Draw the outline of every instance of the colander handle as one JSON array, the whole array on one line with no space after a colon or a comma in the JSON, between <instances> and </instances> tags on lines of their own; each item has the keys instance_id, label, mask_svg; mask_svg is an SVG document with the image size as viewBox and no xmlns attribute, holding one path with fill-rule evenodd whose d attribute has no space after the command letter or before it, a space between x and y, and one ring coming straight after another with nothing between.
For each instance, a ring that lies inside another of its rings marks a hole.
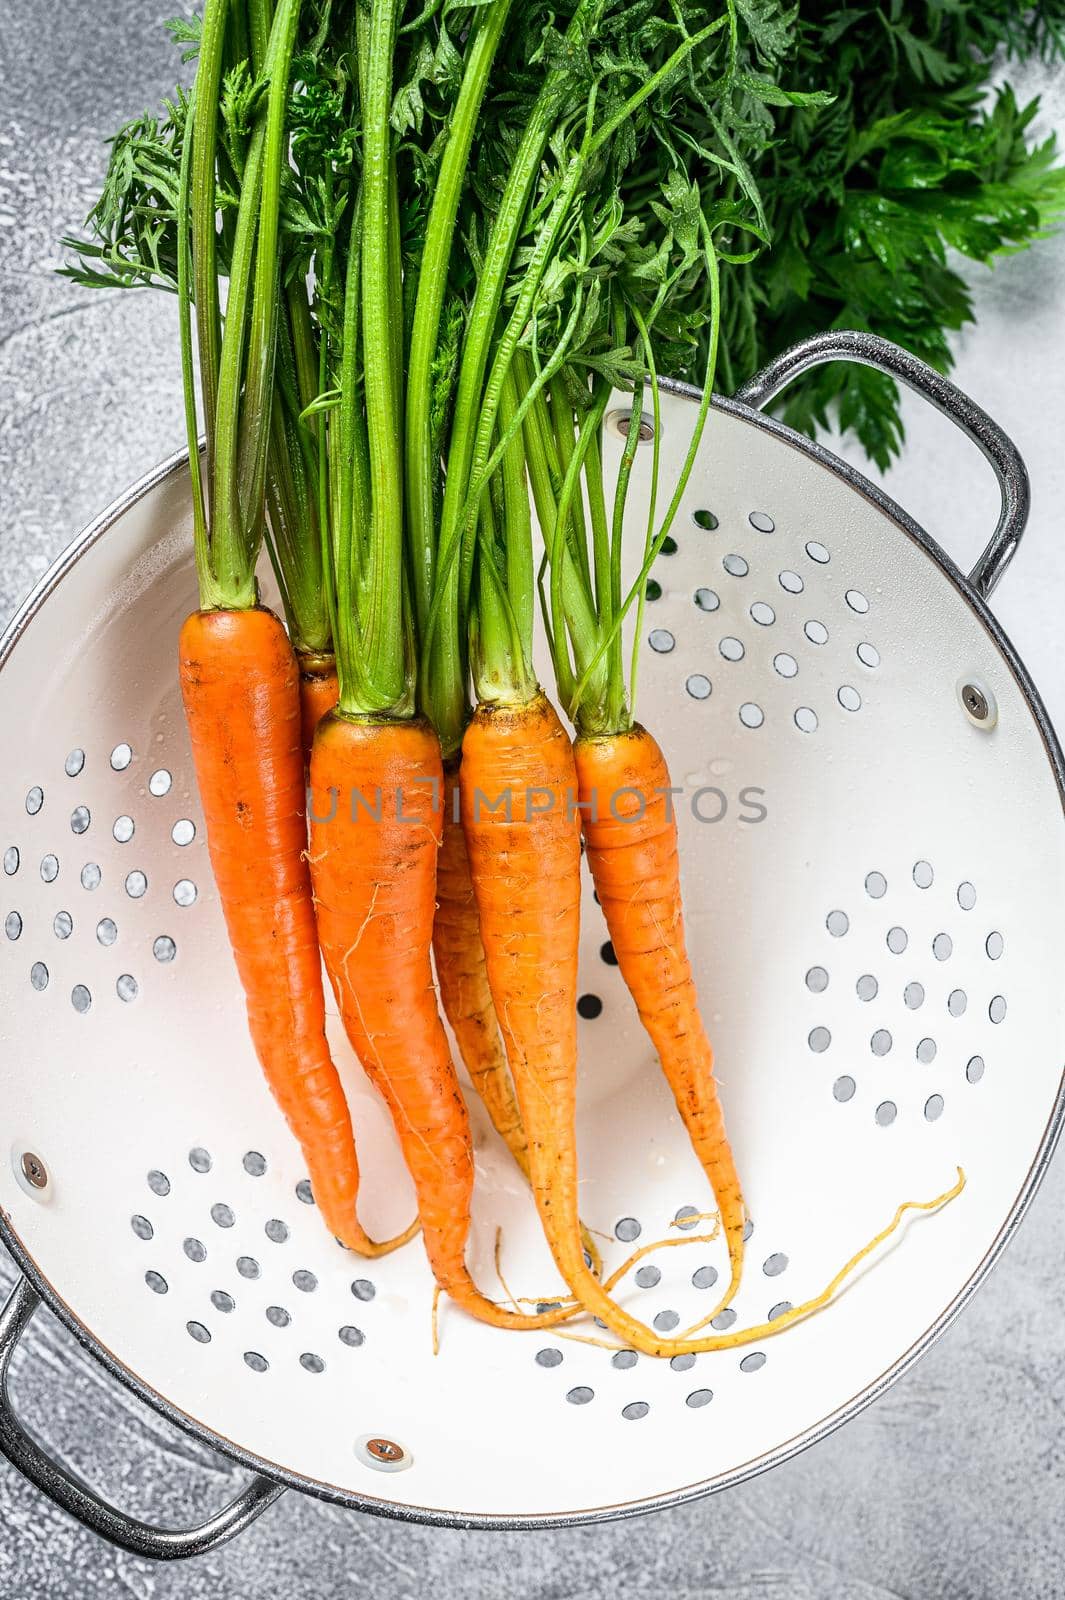
<instances>
[{"instance_id":1,"label":"colander handle","mask_svg":"<svg viewBox=\"0 0 1065 1600\"><path fill-rule=\"evenodd\" d=\"M207 1553L248 1527L284 1490L282 1486L262 1476L254 1477L230 1504L198 1527L186 1530L163 1529L141 1521L113 1507L55 1459L25 1431L14 1412L8 1392L8 1375L13 1352L40 1304L39 1296L25 1278L21 1278L0 1314L0 1453L51 1501L101 1538L138 1556L161 1560L174 1560Z\"/></svg>"},{"instance_id":2,"label":"colander handle","mask_svg":"<svg viewBox=\"0 0 1065 1600\"><path fill-rule=\"evenodd\" d=\"M1000 489L1001 510L994 533L969 575L969 582L985 600L991 596L1017 550L1029 516L1030 490L1027 470L1017 447L993 419L958 387L913 354L887 340L863 331L832 331L803 340L774 359L735 392L734 400L761 411L794 379L811 368L835 361L848 361L881 371L924 397L955 424L974 442L993 468Z\"/></svg>"}]
</instances>

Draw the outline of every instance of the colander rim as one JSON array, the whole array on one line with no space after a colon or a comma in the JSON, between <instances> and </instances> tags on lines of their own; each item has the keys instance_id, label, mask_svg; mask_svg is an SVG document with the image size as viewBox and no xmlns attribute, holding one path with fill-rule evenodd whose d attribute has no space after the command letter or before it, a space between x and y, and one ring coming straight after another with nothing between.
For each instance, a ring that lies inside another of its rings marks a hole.
<instances>
[{"instance_id":1,"label":"colander rim","mask_svg":"<svg viewBox=\"0 0 1065 1600\"><path fill-rule=\"evenodd\" d=\"M473 1513L413 1505L330 1484L261 1457L180 1409L131 1370L86 1326L39 1269L8 1216L0 1209L0 1239L39 1298L76 1339L109 1373L148 1406L184 1432L255 1473L320 1500L370 1514L433 1527L481 1531L537 1531L617 1521L685 1505L744 1482L798 1455L853 1419L897 1382L944 1334L976 1292L1019 1227L1045 1175L1065 1123L1065 1065L1054 1102L1029 1170L998 1232L970 1276L929 1326L899 1357L846 1402L793 1437L727 1471L668 1492L610 1505L547 1513ZM992 610L952 558L901 506L848 462L774 418L730 398L715 395L712 409L766 432L829 471L882 512L929 556L974 613L1008 668L1036 723L1065 812L1065 758L1044 704L1019 655ZM171 455L122 493L71 542L40 578L0 635L0 672L35 615L74 566L118 520L154 489L187 469L188 451L183 449ZM661 391L694 402L701 395L696 386L662 378Z\"/></svg>"}]
</instances>

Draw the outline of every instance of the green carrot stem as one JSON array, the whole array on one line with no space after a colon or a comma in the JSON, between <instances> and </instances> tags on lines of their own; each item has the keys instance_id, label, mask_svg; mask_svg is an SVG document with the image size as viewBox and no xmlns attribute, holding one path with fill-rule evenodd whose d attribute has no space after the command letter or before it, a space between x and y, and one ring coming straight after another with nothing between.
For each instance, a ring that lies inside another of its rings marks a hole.
<instances>
[{"instance_id":1,"label":"green carrot stem","mask_svg":"<svg viewBox=\"0 0 1065 1600\"><path fill-rule=\"evenodd\" d=\"M371 0L363 104L362 342L373 527L369 580L369 602L363 644L367 674L385 706L400 701L405 685L404 642L400 599L403 576L403 509L401 435L394 365L396 330L393 319L400 315L392 270L393 234L390 124L393 54L399 0Z\"/></svg>"},{"instance_id":2,"label":"green carrot stem","mask_svg":"<svg viewBox=\"0 0 1065 1600\"><path fill-rule=\"evenodd\" d=\"M431 369L437 346L456 220L479 111L512 0L495 0L475 15L475 31L467 51L462 83L451 116L451 126L437 175L418 277L410 343L406 408L406 471L407 523L414 606L420 633L424 633L432 597L435 549L434 513L437 466L433 459L431 412Z\"/></svg>"}]
</instances>

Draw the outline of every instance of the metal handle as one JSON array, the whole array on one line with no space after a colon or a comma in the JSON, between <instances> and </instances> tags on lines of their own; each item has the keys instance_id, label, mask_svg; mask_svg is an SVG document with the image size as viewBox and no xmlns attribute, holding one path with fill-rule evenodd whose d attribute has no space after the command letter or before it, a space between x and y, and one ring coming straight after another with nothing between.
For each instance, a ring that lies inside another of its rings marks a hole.
<instances>
[{"instance_id":1,"label":"metal handle","mask_svg":"<svg viewBox=\"0 0 1065 1600\"><path fill-rule=\"evenodd\" d=\"M57 1506L102 1538L138 1556L161 1560L174 1560L207 1553L248 1527L285 1489L263 1476L254 1478L229 1505L201 1525L189 1530L168 1530L137 1520L109 1504L54 1460L22 1427L13 1409L8 1392L8 1374L13 1353L41 1301L26 1278L21 1278L0 1314L0 1453Z\"/></svg>"},{"instance_id":2,"label":"metal handle","mask_svg":"<svg viewBox=\"0 0 1065 1600\"><path fill-rule=\"evenodd\" d=\"M983 598L989 598L1013 558L1025 529L1030 507L1030 490L1027 470L1016 446L992 418L952 382L906 350L869 332L833 331L801 341L765 366L735 393L734 399L754 409L763 410L793 379L809 369L837 360L854 362L885 373L921 395L958 426L975 443L994 470L1001 494L1001 512L991 539L969 575L969 581Z\"/></svg>"}]
</instances>

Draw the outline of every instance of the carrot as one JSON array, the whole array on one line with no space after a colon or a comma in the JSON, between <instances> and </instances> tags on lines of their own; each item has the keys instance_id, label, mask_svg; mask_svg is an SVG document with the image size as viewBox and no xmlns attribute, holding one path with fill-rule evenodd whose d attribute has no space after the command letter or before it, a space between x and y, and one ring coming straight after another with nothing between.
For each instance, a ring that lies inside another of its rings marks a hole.
<instances>
[{"instance_id":1,"label":"carrot","mask_svg":"<svg viewBox=\"0 0 1065 1600\"><path fill-rule=\"evenodd\" d=\"M339 687L335 655L332 651L318 652L297 650L301 720L301 734L305 765L309 766L314 734L319 722L337 703Z\"/></svg>"},{"instance_id":2,"label":"carrot","mask_svg":"<svg viewBox=\"0 0 1065 1600\"><path fill-rule=\"evenodd\" d=\"M460 793L458 761L444 765L443 837L438 864L433 950L441 1004L473 1086L524 1178L529 1179L527 1140L509 1072L491 994L465 836L456 802ZM601 1255L589 1230L582 1224L582 1244L597 1276L601 1274Z\"/></svg>"},{"instance_id":3,"label":"carrot","mask_svg":"<svg viewBox=\"0 0 1065 1600\"><path fill-rule=\"evenodd\" d=\"M526 1179L529 1174L527 1145L492 1002L464 832L454 804L459 787L457 762L448 762L444 768L441 848L438 860L433 948L441 1005L451 1027L462 1060L492 1122Z\"/></svg>"},{"instance_id":4,"label":"carrot","mask_svg":"<svg viewBox=\"0 0 1065 1600\"><path fill-rule=\"evenodd\" d=\"M684 936L676 826L667 764L657 742L637 723L624 733L578 737L574 746L581 816L589 865L620 971L655 1048L696 1154L713 1188L728 1246L731 1282L720 1304L728 1305L738 1288L743 1268L745 1211L740 1181L727 1136L714 1073L713 1051L702 1022Z\"/></svg>"},{"instance_id":5,"label":"carrot","mask_svg":"<svg viewBox=\"0 0 1065 1600\"><path fill-rule=\"evenodd\" d=\"M547 698L540 693L525 703L479 707L464 734L461 776L462 813L485 950L488 974L527 1135L531 1182L543 1229L558 1268L578 1301L633 1349L661 1357L724 1349L771 1337L825 1305L845 1277L899 1226L906 1210L933 1210L959 1194L965 1178L933 1201L901 1205L891 1223L847 1263L820 1294L763 1325L700 1338L662 1338L619 1306L585 1263L578 1220L575 1118L577 1049L575 1012L580 907L577 767L572 744Z\"/></svg>"},{"instance_id":6,"label":"carrot","mask_svg":"<svg viewBox=\"0 0 1065 1600\"><path fill-rule=\"evenodd\" d=\"M379 1256L405 1242L417 1228L385 1243L375 1243L361 1228L356 1213L359 1173L348 1105L326 1041L320 958L305 852L304 777L299 738L300 716L296 661L283 626L269 610L195 611L182 626L179 649L180 681L214 876L245 997L253 1042L266 1079L304 1153L316 1202L328 1227L343 1244L365 1256Z\"/></svg>"},{"instance_id":7,"label":"carrot","mask_svg":"<svg viewBox=\"0 0 1065 1600\"><path fill-rule=\"evenodd\" d=\"M538 1315L513 1313L493 1303L475 1287L465 1260L475 1170L468 1116L437 1005L430 961L441 816L442 767L438 739L425 719L354 716L333 712L320 722L312 753L310 863L322 953L347 1033L368 1075L388 1105L416 1192L424 1242L436 1282L456 1303L490 1325L521 1329L552 1326L573 1316L579 1308L569 1305Z\"/></svg>"}]
</instances>

